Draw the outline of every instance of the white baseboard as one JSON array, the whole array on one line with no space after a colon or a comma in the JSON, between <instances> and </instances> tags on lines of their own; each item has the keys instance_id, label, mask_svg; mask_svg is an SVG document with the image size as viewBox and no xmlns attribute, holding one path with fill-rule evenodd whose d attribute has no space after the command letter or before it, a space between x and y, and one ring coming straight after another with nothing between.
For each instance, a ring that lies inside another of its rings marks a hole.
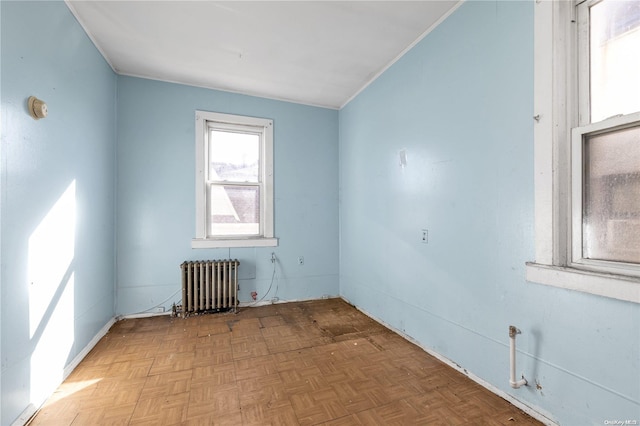
<instances>
[{"instance_id":1,"label":"white baseboard","mask_svg":"<svg viewBox=\"0 0 640 426\"><path fill-rule=\"evenodd\" d=\"M277 301L267 300L265 300L257 302L241 302L238 304L238 308L246 308L263 306L275 304L279 304L295 302L300 302L304 300L286 300L278 299Z\"/></svg>"},{"instance_id":2,"label":"white baseboard","mask_svg":"<svg viewBox=\"0 0 640 426\"><path fill-rule=\"evenodd\" d=\"M37 411L38 410L35 406L34 404L30 403L20 415L11 425L12 426L24 426Z\"/></svg>"},{"instance_id":3,"label":"white baseboard","mask_svg":"<svg viewBox=\"0 0 640 426\"><path fill-rule=\"evenodd\" d=\"M114 317L109 320L99 331L93 338L73 359L63 370L63 377L62 381L64 381L94 347L107 333L111 327L115 324L116 318Z\"/></svg>"},{"instance_id":4,"label":"white baseboard","mask_svg":"<svg viewBox=\"0 0 640 426\"><path fill-rule=\"evenodd\" d=\"M268 305L275 304L292 303L297 302L301 302L317 300L331 299L336 298L340 298L340 296L324 295L318 298L298 299L289 299L285 300L279 299L273 302L271 299L258 302L240 302L238 306L240 308L255 307Z\"/></svg>"},{"instance_id":5,"label":"white baseboard","mask_svg":"<svg viewBox=\"0 0 640 426\"><path fill-rule=\"evenodd\" d=\"M532 417L544 424L548 426L558 426L558 424L539 411L477 376L458 364L418 342L410 336L381 320L359 307L353 304L345 298L340 297L347 303L353 306L365 315L419 347L427 353L450 367L463 374L486 389L507 401Z\"/></svg>"},{"instance_id":6,"label":"white baseboard","mask_svg":"<svg viewBox=\"0 0 640 426\"><path fill-rule=\"evenodd\" d=\"M60 384L65 380L100 340L100 339L106 335L109 330L116 322L116 318L111 318L92 339L72 360L63 370L63 375ZM14 422L10 426L24 426L37 412L45 401L41 401L38 408L34 403L30 403Z\"/></svg>"},{"instance_id":7,"label":"white baseboard","mask_svg":"<svg viewBox=\"0 0 640 426\"><path fill-rule=\"evenodd\" d=\"M130 314L118 316L116 319L116 322L119 321L123 319L128 319L145 318L159 316L171 315L173 311L169 310L168 311L156 313L154 312L149 312Z\"/></svg>"}]
</instances>

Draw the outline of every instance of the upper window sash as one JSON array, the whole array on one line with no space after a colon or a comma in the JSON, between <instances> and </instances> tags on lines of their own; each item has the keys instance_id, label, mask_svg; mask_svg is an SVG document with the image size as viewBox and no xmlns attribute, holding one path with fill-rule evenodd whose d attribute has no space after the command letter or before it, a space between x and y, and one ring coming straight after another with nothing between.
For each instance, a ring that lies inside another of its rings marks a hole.
<instances>
[{"instance_id":1,"label":"upper window sash","mask_svg":"<svg viewBox=\"0 0 640 426\"><path fill-rule=\"evenodd\" d=\"M575 11L577 22L578 89L579 97L579 117L577 125L582 126L590 123L602 121L614 116L631 114L640 111L640 101L637 95L640 88L640 82L637 77L640 72L640 58L634 53L640 41L640 2L627 0L619 1L590 0L581 2L577 5Z\"/></svg>"},{"instance_id":2,"label":"upper window sash","mask_svg":"<svg viewBox=\"0 0 640 426\"><path fill-rule=\"evenodd\" d=\"M234 125L226 124L222 124L218 122L207 121L207 133L205 136L207 142L211 142L209 139L212 131L217 131L231 133L252 134L258 136L259 140L259 158L258 183L262 184L264 182L263 175L263 159L265 155L265 144L266 132L265 127L261 126ZM209 164L211 155L209 151L210 143L205 143L205 161L206 179L210 182L227 182L231 183L235 182L240 183L245 183L244 181L224 180L217 180L212 178L209 174L210 165ZM256 183L250 181L246 183Z\"/></svg>"}]
</instances>

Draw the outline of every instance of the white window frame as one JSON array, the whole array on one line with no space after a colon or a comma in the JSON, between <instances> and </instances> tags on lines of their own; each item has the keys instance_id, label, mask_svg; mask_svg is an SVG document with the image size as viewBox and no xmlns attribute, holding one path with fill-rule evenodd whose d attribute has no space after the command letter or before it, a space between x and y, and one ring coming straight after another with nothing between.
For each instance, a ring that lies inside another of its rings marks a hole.
<instances>
[{"instance_id":1,"label":"white window frame","mask_svg":"<svg viewBox=\"0 0 640 426\"><path fill-rule=\"evenodd\" d=\"M580 102L577 91L588 89L588 81L578 80L578 68L588 66L585 60L578 64L579 50L585 49L585 45L579 46L577 32L578 10L574 1L535 1L534 48L534 112L535 262L527 263L526 272L527 281L633 302L640 303L640 278L637 274L637 265L628 265L582 259L576 256L578 243L571 235L582 235L575 226L578 219L581 224L582 170L581 149L583 135L607 127L626 126L640 118L638 114L612 118L601 123L587 124L583 115L589 111L588 103Z\"/></svg>"},{"instance_id":2,"label":"white window frame","mask_svg":"<svg viewBox=\"0 0 640 426\"><path fill-rule=\"evenodd\" d=\"M196 121L195 125L196 135L195 147L196 161L195 173L196 203L195 207L196 215L196 234L191 244L192 248L265 247L273 247L278 245L278 239L274 237L273 169L273 121L268 119L203 111L196 111ZM260 159L260 235L214 237L208 235L207 171L208 167L208 146L209 130L211 128L235 130L241 127L250 128L261 134Z\"/></svg>"}]
</instances>

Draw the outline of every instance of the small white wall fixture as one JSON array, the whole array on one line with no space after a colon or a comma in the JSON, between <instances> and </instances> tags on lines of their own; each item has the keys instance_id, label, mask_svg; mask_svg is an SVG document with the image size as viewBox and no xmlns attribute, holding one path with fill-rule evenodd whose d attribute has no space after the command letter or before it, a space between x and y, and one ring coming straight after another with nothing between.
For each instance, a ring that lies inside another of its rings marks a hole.
<instances>
[{"instance_id":1,"label":"small white wall fixture","mask_svg":"<svg viewBox=\"0 0 640 426\"><path fill-rule=\"evenodd\" d=\"M527 381L524 377L524 375L521 376L521 379L516 381L516 335L521 333L521 331L511 324L509 327L510 349L510 378L509 383L512 388L517 389L524 385L527 385Z\"/></svg>"}]
</instances>

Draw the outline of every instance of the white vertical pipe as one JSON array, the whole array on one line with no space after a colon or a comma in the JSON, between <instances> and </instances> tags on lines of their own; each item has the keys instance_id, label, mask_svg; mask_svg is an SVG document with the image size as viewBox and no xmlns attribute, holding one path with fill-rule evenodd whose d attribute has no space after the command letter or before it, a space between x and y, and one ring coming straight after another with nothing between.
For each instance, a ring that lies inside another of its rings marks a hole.
<instances>
[{"instance_id":1,"label":"white vertical pipe","mask_svg":"<svg viewBox=\"0 0 640 426\"><path fill-rule=\"evenodd\" d=\"M510 349L510 386L515 389L527 384L526 380L523 375L521 380L516 381L516 335L521 333L521 331L511 324L509 327Z\"/></svg>"}]
</instances>

